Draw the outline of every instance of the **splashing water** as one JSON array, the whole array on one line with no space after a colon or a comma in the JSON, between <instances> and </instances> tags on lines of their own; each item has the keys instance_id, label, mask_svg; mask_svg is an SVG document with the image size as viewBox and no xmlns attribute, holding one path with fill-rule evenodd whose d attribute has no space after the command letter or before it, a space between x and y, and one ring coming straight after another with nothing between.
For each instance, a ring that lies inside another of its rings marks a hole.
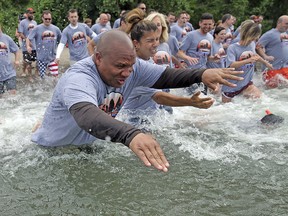
<instances>
[{"instance_id":1,"label":"splashing water","mask_svg":"<svg viewBox=\"0 0 288 216\"><path fill-rule=\"evenodd\" d=\"M260 81L260 76L256 76L256 83L264 93L260 100L247 100L241 97L235 98L234 103L222 104L217 96L214 106L207 110L202 110L191 107L175 108L173 116L163 111L149 118L149 128L160 143L171 165L170 171L166 175L153 169L144 167L138 159L124 145L103 141L93 145L88 149L79 149L73 146L57 148L45 148L30 142L31 130L34 125L43 115L52 95L54 84L49 78L42 82L29 83L23 79L18 79L18 92L16 96L0 98L0 160L1 170L0 175L1 215L37 215L41 214L54 215L245 215L285 215L287 211L287 188L288 183L286 168L288 160L287 121L275 128L262 127L260 120L268 109L287 120L288 89L264 89ZM176 94L182 94L181 90L173 91ZM119 119L124 119L128 116L122 115Z\"/></svg>"}]
</instances>

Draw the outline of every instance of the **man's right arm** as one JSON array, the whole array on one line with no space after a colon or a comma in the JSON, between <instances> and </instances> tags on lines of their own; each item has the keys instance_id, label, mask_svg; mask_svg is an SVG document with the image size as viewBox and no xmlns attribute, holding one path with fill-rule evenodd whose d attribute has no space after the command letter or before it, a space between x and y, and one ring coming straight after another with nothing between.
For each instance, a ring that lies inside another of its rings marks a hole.
<instances>
[{"instance_id":1,"label":"man's right arm","mask_svg":"<svg viewBox=\"0 0 288 216\"><path fill-rule=\"evenodd\" d=\"M81 102L71 106L69 110L71 114L77 122L78 126L90 134L100 139L104 140L108 137L110 137L112 142L120 142L124 144L129 147L131 141L137 134L141 133L141 131L130 125L123 122L117 120L113 118L93 104L88 102Z\"/></svg>"},{"instance_id":2,"label":"man's right arm","mask_svg":"<svg viewBox=\"0 0 288 216\"><path fill-rule=\"evenodd\" d=\"M126 124L115 119L108 115L93 104L88 102L81 102L71 106L69 110L72 115L76 121L79 127L83 129L90 134L98 138L102 139L111 138L111 142L120 142L124 144L130 148L142 161L146 166L153 166L157 169L161 171L167 172L168 170L169 164L158 142L151 136L143 133L139 130L130 125Z\"/></svg>"}]
</instances>

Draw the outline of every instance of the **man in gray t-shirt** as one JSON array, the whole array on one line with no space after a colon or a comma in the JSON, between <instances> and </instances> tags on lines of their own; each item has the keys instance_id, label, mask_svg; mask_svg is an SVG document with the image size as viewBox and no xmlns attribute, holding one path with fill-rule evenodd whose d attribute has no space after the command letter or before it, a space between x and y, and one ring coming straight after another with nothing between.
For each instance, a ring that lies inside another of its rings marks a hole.
<instances>
[{"instance_id":1,"label":"man in gray t-shirt","mask_svg":"<svg viewBox=\"0 0 288 216\"><path fill-rule=\"evenodd\" d=\"M59 80L57 84L51 101L45 113L43 123L32 135L32 141L45 146L62 146L70 144L79 145L92 143L98 139L105 139L109 138L112 142L119 142L124 144L128 147L143 161L146 166L152 165L156 168L165 172L168 171L169 164L166 159L157 141L151 136L143 133L137 128L114 119L117 114L135 87L140 86L150 87L158 89L184 87L196 82L202 81L214 90L218 82L231 86L227 79L239 79L235 74L240 74L230 69L210 69L206 70L196 69L185 69L176 71L176 69L169 69L161 66L148 63L142 60L136 60L136 56L135 49L130 38L124 32L116 30L106 31L100 39L97 45L97 49L94 55L84 59L71 66Z\"/></svg>"},{"instance_id":2,"label":"man in gray t-shirt","mask_svg":"<svg viewBox=\"0 0 288 216\"><path fill-rule=\"evenodd\" d=\"M209 33L211 30L213 26L214 21L213 20L213 16L210 14L206 13L201 16L201 18L199 24L200 28L195 31L189 32L186 37L183 41L181 46L179 47L178 56L185 61L189 68L206 68L206 65L209 54L210 54L211 46L213 40L213 36Z\"/></svg>"},{"instance_id":3,"label":"man in gray t-shirt","mask_svg":"<svg viewBox=\"0 0 288 216\"><path fill-rule=\"evenodd\" d=\"M23 69L22 76L30 75L31 77L32 73L32 67L31 65L34 60L35 63L36 59L36 51L35 40L33 40L31 41L32 45L32 52L31 54L27 52L26 44L25 42L29 34L37 25L37 23L33 20L34 18L34 11L32 8L28 8L26 11L26 15L27 15L26 19L22 20L19 24L18 31L23 41L22 45L23 61ZM26 69L28 73L26 75Z\"/></svg>"},{"instance_id":4,"label":"man in gray t-shirt","mask_svg":"<svg viewBox=\"0 0 288 216\"><path fill-rule=\"evenodd\" d=\"M56 62L59 63L60 56L67 42L68 46L70 55L70 66L78 61L83 59L89 56L87 48L87 36L91 38L95 37L96 35L86 24L80 23L78 21L78 13L76 9L70 9L68 13L68 19L71 23L63 30L60 42L57 49L56 56Z\"/></svg>"},{"instance_id":5,"label":"man in gray t-shirt","mask_svg":"<svg viewBox=\"0 0 288 216\"><path fill-rule=\"evenodd\" d=\"M111 30L111 26L108 23L108 18L107 14L103 13L101 13L99 17L99 23L94 24L91 28L91 30L97 34L97 35L108 30Z\"/></svg>"},{"instance_id":6,"label":"man in gray t-shirt","mask_svg":"<svg viewBox=\"0 0 288 216\"><path fill-rule=\"evenodd\" d=\"M11 53L15 54L15 59L14 63L18 66L19 64L19 60L20 54L19 49L15 42L13 41L11 37L3 33L2 34L1 25L0 28L0 98L2 97L1 96L4 92L4 88L6 85L6 89L10 92L8 93L15 94L16 92L16 71L11 61Z\"/></svg>"},{"instance_id":7,"label":"man in gray t-shirt","mask_svg":"<svg viewBox=\"0 0 288 216\"><path fill-rule=\"evenodd\" d=\"M52 21L52 15L50 11L43 11L42 15L42 19L43 23L39 25L32 30L28 36L26 42L27 50L30 54L32 51L32 46L31 41L35 38L37 57L37 65L41 79L42 77L43 79L47 68L49 64L56 64L52 61L55 61L57 42L58 44L61 38L61 32L59 28L51 23Z\"/></svg>"},{"instance_id":8,"label":"man in gray t-shirt","mask_svg":"<svg viewBox=\"0 0 288 216\"><path fill-rule=\"evenodd\" d=\"M282 15L284 16L279 17L276 28L268 31L261 36L257 44L256 50L258 54L266 60L272 63L274 69L280 69L286 67L287 69L288 65L288 36L287 32L288 26L288 16L286 15Z\"/></svg>"}]
</instances>

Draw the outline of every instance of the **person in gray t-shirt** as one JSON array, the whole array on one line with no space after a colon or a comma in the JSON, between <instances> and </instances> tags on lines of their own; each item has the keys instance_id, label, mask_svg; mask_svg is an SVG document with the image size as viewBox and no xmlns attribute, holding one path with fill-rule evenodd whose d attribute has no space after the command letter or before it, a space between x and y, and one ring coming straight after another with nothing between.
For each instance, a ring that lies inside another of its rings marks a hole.
<instances>
[{"instance_id":1,"label":"person in gray t-shirt","mask_svg":"<svg viewBox=\"0 0 288 216\"><path fill-rule=\"evenodd\" d=\"M288 36L287 32L288 28L288 15L283 15L278 19L276 28L270 30L263 34L260 38L257 44L256 49L257 53L261 56L266 60L272 63L274 70L266 71L263 66L263 72L262 76L265 83L267 87L273 88L277 87L282 84L287 85L288 75L287 70L288 72Z\"/></svg>"},{"instance_id":2,"label":"person in gray t-shirt","mask_svg":"<svg viewBox=\"0 0 288 216\"><path fill-rule=\"evenodd\" d=\"M10 52L11 53L15 54L15 60L14 62L15 66L19 66L19 64L20 52L18 47L11 37L3 33L1 29L1 24L0 27L0 97L1 99L1 95L5 92L4 88L6 85L6 88L9 92L11 94L16 94L16 72L11 60Z\"/></svg>"},{"instance_id":3,"label":"person in gray t-shirt","mask_svg":"<svg viewBox=\"0 0 288 216\"><path fill-rule=\"evenodd\" d=\"M101 13L99 17L99 23L94 24L91 28L91 30L97 34L97 35L101 33L102 32L109 30L111 30L111 26L108 23L108 18L107 14L103 13Z\"/></svg>"},{"instance_id":4,"label":"person in gray t-shirt","mask_svg":"<svg viewBox=\"0 0 288 216\"><path fill-rule=\"evenodd\" d=\"M287 32L288 26L288 16L286 16L288 15L282 16L278 19L276 28L270 30L263 34L260 38L257 44L257 53L261 56L266 60L271 62L273 66L274 69L278 69L286 67L288 67L288 36Z\"/></svg>"},{"instance_id":5,"label":"person in gray t-shirt","mask_svg":"<svg viewBox=\"0 0 288 216\"><path fill-rule=\"evenodd\" d=\"M30 32L26 41L27 50L30 54L32 52L31 41L31 40L35 39L37 56L37 65L39 72L40 77L43 78L46 72L46 70L49 64L55 64L56 51L57 43L59 43L61 38L61 32L59 28L51 23L52 19L52 15L50 11L43 11L42 15L42 19L43 23L39 25Z\"/></svg>"},{"instance_id":6,"label":"person in gray t-shirt","mask_svg":"<svg viewBox=\"0 0 288 216\"><path fill-rule=\"evenodd\" d=\"M23 58L23 69L22 67L23 72L22 72L21 76L27 76L27 75L32 76L32 68L31 64L36 61L36 51L35 40L32 40L32 52L31 54L27 52L26 43L26 39L31 31L37 26L37 23L33 20L34 18L34 11L32 8L28 8L26 11L26 19L22 20L19 24L18 31L21 37L23 42L21 48L22 48ZM30 81L32 78L33 77L30 77ZM26 70L27 70L27 74L26 75Z\"/></svg>"},{"instance_id":7,"label":"person in gray t-shirt","mask_svg":"<svg viewBox=\"0 0 288 216\"><path fill-rule=\"evenodd\" d=\"M60 56L67 42L68 46L70 55L70 66L78 61L83 59L89 56L87 48L87 36L91 38L97 36L87 25L82 23L78 23L78 13L76 9L70 9L68 12L68 19L71 23L63 30L60 42L57 49L56 56L56 61L59 65Z\"/></svg>"},{"instance_id":8,"label":"person in gray t-shirt","mask_svg":"<svg viewBox=\"0 0 288 216\"><path fill-rule=\"evenodd\" d=\"M213 26L214 21L213 20L213 16L210 14L206 13L201 16L201 18L199 24L200 28L194 31L188 33L186 37L183 41L180 47L177 55L182 59L185 61L189 68L201 68L205 69L208 57L210 54L211 46L213 38L213 36L209 33L211 30Z\"/></svg>"},{"instance_id":9,"label":"person in gray t-shirt","mask_svg":"<svg viewBox=\"0 0 288 216\"><path fill-rule=\"evenodd\" d=\"M43 122L32 135L32 141L45 146L62 146L72 144L76 145L89 144L98 139L105 139L109 138L112 142L119 142L124 144L132 150L143 162L147 166L153 166L159 170L166 172L168 171L169 164L158 142L150 135L142 133L139 129L114 119L117 114L135 87L140 86L152 87L156 89L185 87L195 82L202 81L213 89L219 83L234 86L226 80L226 78L240 80L236 75L241 73L228 69L210 69L206 70L194 69L179 70L166 68L161 66L155 65L136 59L135 49L130 38L123 32L116 30L106 31L100 39L97 45L97 49L94 55L84 59L71 66L59 80L56 86L50 103L45 113Z\"/></svg>"}]
</instances>

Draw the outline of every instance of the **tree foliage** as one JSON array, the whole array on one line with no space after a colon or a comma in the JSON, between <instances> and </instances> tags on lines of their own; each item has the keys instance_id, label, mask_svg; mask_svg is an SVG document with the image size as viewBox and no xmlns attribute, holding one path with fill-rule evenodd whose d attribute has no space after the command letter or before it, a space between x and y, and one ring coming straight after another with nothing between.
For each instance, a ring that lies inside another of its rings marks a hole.
<instances>
[{"instance_id":1,"label":"tree foliage","mask_svg":"<svg viewBox=\"0 0 288 216\"><path fill-rule=\"evenodd\" d=\"M264 0L260 1L238 0L168 0L145 0L148 10L155 10L165 14L171 12L178 13L182 11L186 11L190 14L192 23L196 28L198 25L198 20L202 13L208 12L214 15L215 21L221 18L223 14L229 13L233 15L237 18L236 26L253 14L264 16L264 32L274 26L279 16L286 14L288 14L287 0ZM6 8L0 12L0 24L4 32L14 38L15 30L18 24L17 17L20 13L24 13L27 7L32 7L37 12L35 15L35 19L39 24L41 21L41 12L48 9L52 11L53 19L53 23L62 29L68 24L67 15L67 11L72 8L76 8L79 12L80 20L88 17L94 20L98 17L101 12L109 12L112 16L112 21L118 17L119 12L123 9L129 10L135 7L141 1L125 0L117 0L113 1L109 0L55 0L4 0L0 2L0 8Z\"/></svg>"}]
</instances>

